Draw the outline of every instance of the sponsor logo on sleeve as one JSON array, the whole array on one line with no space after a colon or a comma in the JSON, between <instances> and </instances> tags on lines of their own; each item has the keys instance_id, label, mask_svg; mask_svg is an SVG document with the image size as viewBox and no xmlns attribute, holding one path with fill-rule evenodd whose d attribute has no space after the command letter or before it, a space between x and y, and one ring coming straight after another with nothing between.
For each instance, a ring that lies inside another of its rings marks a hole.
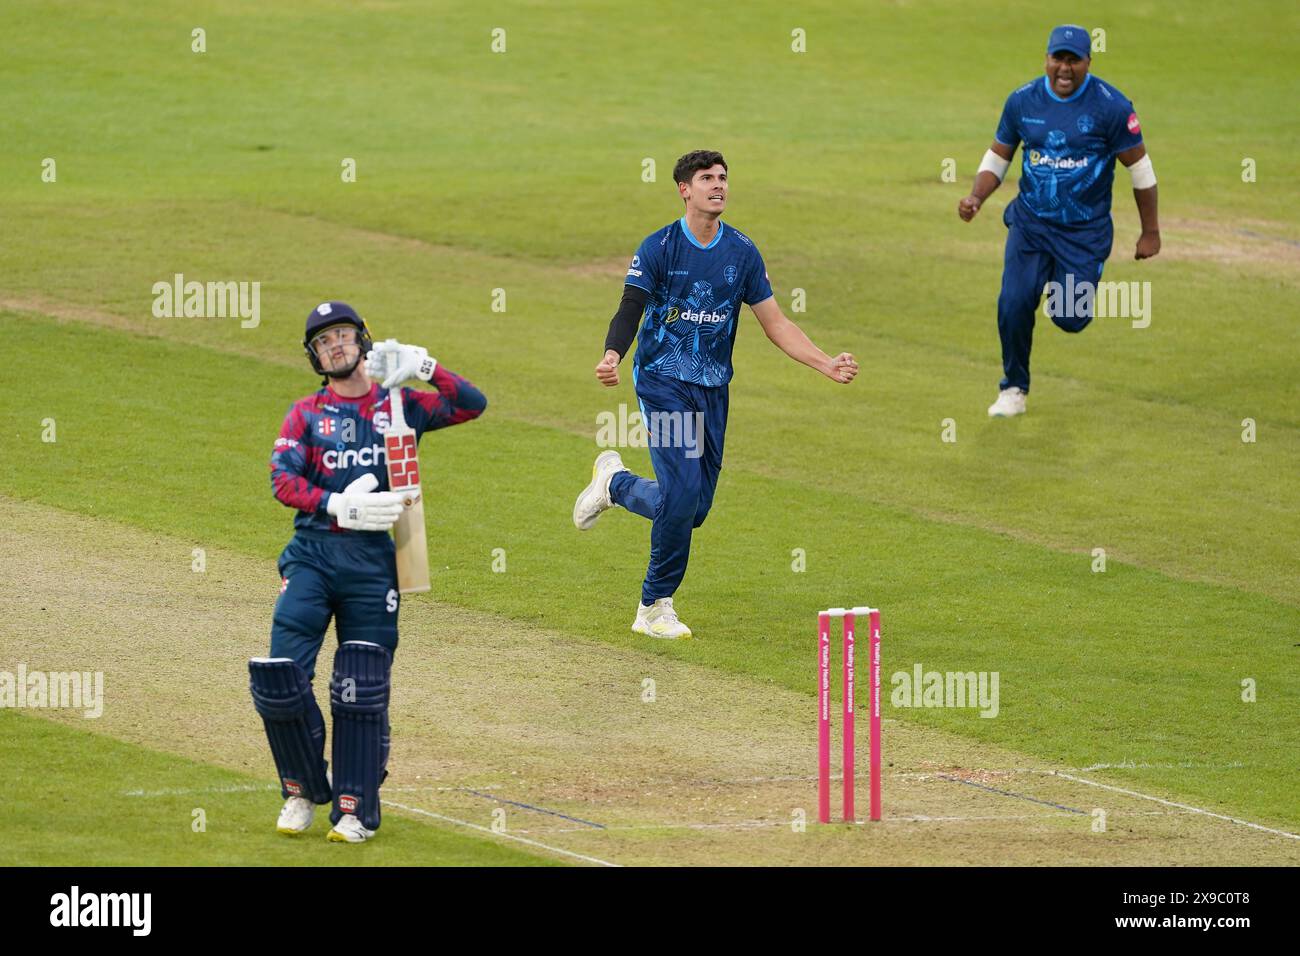
<instances>
[{"instance_id":1,"label":"sponsor logo on sleeve","mask_svg":"<svg viewBox=\"0 0 1300 956\"><path fill-rule=\"evenodd\" d=\"M1137 116L1135 112L1131 112L1127 120L1127 127L1130 133L1137 134L1141 132L1141 127Z\"/></svg>"}]
</instances>

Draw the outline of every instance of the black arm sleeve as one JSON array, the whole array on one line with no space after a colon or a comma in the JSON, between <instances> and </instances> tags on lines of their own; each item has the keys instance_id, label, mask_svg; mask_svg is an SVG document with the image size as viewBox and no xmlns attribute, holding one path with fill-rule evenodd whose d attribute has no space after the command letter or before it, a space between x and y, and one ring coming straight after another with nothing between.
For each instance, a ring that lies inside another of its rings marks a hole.
<instances>
[{"instance_id":1,"label":"black arm sleeve","mask_svg":"<svg viewBox=\"0 0 1300 956\"><path fill-rule=\"evenodd\" d=\"M621 358L625 356L637 332L648 298L648 293L639 287L629 284L624 286L624 293L619 307L611 321L605 344L605 350L615 350Z\"/></svg>"}]
</instances>

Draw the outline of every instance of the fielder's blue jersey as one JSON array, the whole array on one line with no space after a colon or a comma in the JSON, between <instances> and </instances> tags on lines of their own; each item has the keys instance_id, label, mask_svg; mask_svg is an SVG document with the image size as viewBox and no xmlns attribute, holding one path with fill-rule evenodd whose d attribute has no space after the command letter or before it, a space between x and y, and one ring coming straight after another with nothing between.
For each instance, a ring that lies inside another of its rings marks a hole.
<instances>
[{"instance_id":1,"label":"fielder's blue jersey","mask_svg":"<svg viewBox=\"0 0 1300 956\"><path fill-rule=\"evenodd\" d=\"M725 386L732 378L732 355L741 304L754 305L773 296L763 260L750 238L719 221L719 232L707 246L702 246L690 232L684 218L653 233L642 242L629 267L625 282L647 291L649 296L642 319L633 368L705 386Z\"/></svg>"},{"instance_id":2,"label":"fielder's blue jersey","mask_svg":"<svg viewBox=\"0 0 1300 956\"><path fill-rule=\"evenodd\" d=\"M1048 76L1042 76L1012 92L1007 100L994 138L1013 149L1023 143L1019 199L1024 207L1045 221L1063 225L1087 224L1109 216L1116 154L1143 143L1140 125L1130 101L1118 90L1089 73L1080 89L1064 100L1051 90Z\"/></svg>"}]
</instances>

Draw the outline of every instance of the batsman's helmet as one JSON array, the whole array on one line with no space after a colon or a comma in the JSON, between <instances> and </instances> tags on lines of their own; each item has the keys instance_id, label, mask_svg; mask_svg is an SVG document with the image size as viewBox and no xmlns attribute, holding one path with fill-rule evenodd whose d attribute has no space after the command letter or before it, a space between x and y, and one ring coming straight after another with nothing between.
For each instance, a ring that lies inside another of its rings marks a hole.
<instances>
[{"instance_id":1,"label":"batsman's helmet","mask_svg":"<svg viewBox=\"0 0 1300 956\"><path fill-rule=\"evenodd\" d=\"M345 378L351 374L361 360L373 347L371 335L366 323L352 307L341 301L330 301L322 303L312 310L307 318L303 346L314 371L326 378ZM349 324L357 329L359 350L357 359L346 369L326 371L320 363L319 358L311 346L312 339L326 328L340 324Z\"/></svg>"}]
</instances>

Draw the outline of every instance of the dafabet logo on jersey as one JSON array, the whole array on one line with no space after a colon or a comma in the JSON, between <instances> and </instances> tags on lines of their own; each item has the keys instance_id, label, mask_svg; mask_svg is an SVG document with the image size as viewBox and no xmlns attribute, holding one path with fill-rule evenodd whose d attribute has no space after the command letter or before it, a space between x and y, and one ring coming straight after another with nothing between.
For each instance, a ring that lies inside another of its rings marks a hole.
<instances>
[{"instance_id":1,"label":"dafabet logo on jersey","mask_svg":"<svg viewBox=\"0 0 1300 956\"><path fill-rule=\"evenodd\" d=\"M726 321L730 316L730 310L724 313L695 311L688 310L684 311L680 310L675 306L668 310L665 320L665 324L671 324L679 320L699 324L720 324Z\"/></svg>"},{"instance_id":2,"label":"dafabet logo on jersey","mask_svg":"<svg viewBox=\"0 0 1300 956\"><path fill-rule=\"evenodd\" d=\"M1089 164L1088 156L1080 159L1066 158L1059 158L1048 156L1035 149L1029 152L1029 161L1031 166L1044 166L1059 169L1067 169L1086 168Z\"/></svg>"}]
</instances>

